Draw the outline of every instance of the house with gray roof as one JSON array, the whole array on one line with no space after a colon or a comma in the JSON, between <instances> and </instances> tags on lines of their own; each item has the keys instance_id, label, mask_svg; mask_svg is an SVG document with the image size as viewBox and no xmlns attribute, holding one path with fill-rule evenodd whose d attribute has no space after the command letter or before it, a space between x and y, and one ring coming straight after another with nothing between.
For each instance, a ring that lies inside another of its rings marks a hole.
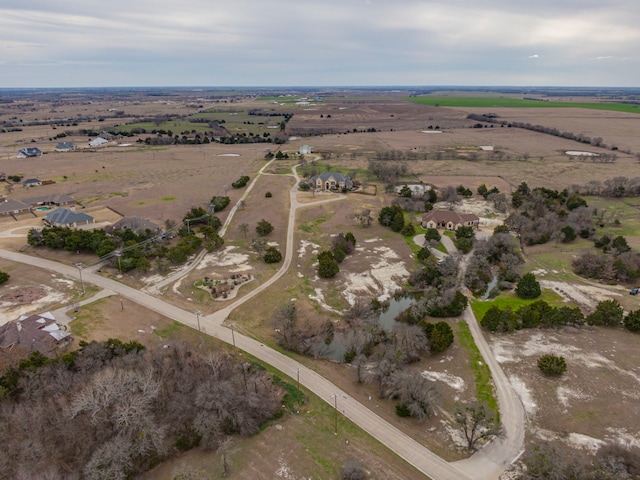
<instances>
[{"instance_id":1,"label":"house with gray roof","mask_svg":"<svg viewBox=\"0 0 640 480\"><path fill-rule=\"evenodd\" d=\"M66 194L50 194L50 195L30 197L24 199L21 201L32 206L32 207L49 206L53 206L76 205L76 199Z\"/></svg>"},{"instance_id":2,"label":"house with gray roof","mask_svg":"<svg viewBox=\"0 0 640 480\"><path fill-rule=\"evenodd\" d=\"M349 189L353 188L353 183L349 177L337 172L324 172L319 175L311 177L308 183L313 188L317 190L330 191L336 191L344 189Z\"/></svg>"},{"instance_id":3,"label":"house with gray roof","mask_svg":"<svg viewBox=\"0 0 640 480\"><path fill-rule=\"evenodd\" d=\"M117 229L126 230L130 230L138 234L145 234L148 230L153 233L160 233L160 227L156 224L143 218L136 216L132 217L123 217L115 223L105 228L106 233L111 234Z\"/></svg>"},{"instance_id":4,"label":"house with gray roof","mask_svg":"<svg viewBox=\"0 0 640 480\"><path fill-rule=\"evenodd\" d=\"M60 142L56 145L55 150L57 152L66 152L76 150L77 148L76 144L73 142L64 141L66 142Z\"/></svg>"},{"instance_id":5,"label":"house with gray roof","mask_svg":"<svg viewBox=\"0 0 640 480\"><path fill-rule=\"evenodd\" d=\"M22 185L25 187L29 187L40 186L42 185L42 181L36 178L30 178L22 181Z\"/></svg>"},{"instance_id":6,"label":"house with gray roof","mask_svg":"<svg viewBox=\"0 0 640 480\"><path fill-rule=\"evenodd\" d=\"M27 158L38 157L42 155L43 153L39 148L35 147L27 147L20 150L17 155L17 158Z\"/></svg>"},{"instance_id":7,"label":"house with gray roof","mask_svg":"<svg viewBox=\"0 0 640 480\"><path fill-rule=\"evenodd\" d=\"M21 201L10 199L0 199L0 216L11 216L22 213L30 212L32 208L29 204Z\"/></svg>"},{"instance_id":8,"label":"house with gray roof","mask_svg":"<svg viewBox=\"0 0 640 480\"><path fill-rule=\"evenodd\" d=\"M81 225L85 225L95 223L95 219L90 215L73 211L65 208L58 208L47 214L44 219L44 223L49 226L54 226L75 228Z\"/></svg>"}]
</instances>

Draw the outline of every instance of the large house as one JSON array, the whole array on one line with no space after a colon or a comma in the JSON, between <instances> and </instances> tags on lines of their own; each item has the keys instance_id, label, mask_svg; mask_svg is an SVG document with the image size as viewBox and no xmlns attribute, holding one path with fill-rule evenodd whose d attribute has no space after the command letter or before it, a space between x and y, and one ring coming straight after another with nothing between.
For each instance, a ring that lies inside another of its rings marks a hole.
<instances>
[{"instance_id":1,"label":"large house","mask_svg":"<svg viewBox=\"0 0 640 480\"><path fill-rule=\"evenodd\" d=\"M341 190L345 188L349 189L353 188L353 183L349 177L337 172L325 172L313 177L309 181L309 185L316 190L330 191Z\"/></svg>"},{"instance_id":2,"label":"large house","mask_svg":"<svg viewBox=\"0 0 640 480\"><path fill-rule=\"evenodd\" d=\"M76 205L76 200L72 197L66 194L50 194L50 195L31 197L23 199L22 202L30 205L35 208L45 206L53 206Z\"/></svg>"},{"instance_id":3,"label":"large house","mask_svg":"<svg viewBox=\"0 0 640 480\"><path fill-rule=\"evenodd\" d=\"M43 153L39 148L35 147L27 147L20 150L17 155L17 158L27 158L38 157L42 155Z\"/></svg>"},{"instance_id":4,"label":"large house","mask_svg":"<svg viewBox=\"0 0 640 480\"><path fill-rule=\"evenodd\" d=\"M115 223L105 228L106 233L112 234L116 229L125 230L130 230L138 234L146 234L147 230L151 231L153 233L157 233L160 231L160 227L156 224L143 218L136 216L131 217L123 217Z\"/></svg>"},{"instance_id":5,"label":"large house","mask_svg":"<svg viewBox=\"0 0 640 480\"><path fill-rule=\"evenodd\" d=\"M421 222L423 228L434 228L455 231L458 227L467 226L478 228L479 222L479 217L474 214L458 213L454 211L446 210L431 210L423 215Z\"/></svg>"},{"instance_id":6,"label":"large house","mask_svg":"<svg viewBox=\"0 0 640 480\"><path fill-rule=\"evenodd\" d=\"M10 216L22 213L30 212L32 208L29 204L21 201L10 199L0 199L0 216Z\"/></svg>"},{"instance_id":7,"label":"large house","mask_svg":"<svg viewBox=\"0 0 640 480\"><path fill-rule=\"evenodd\" d=\"M44 223L49 226L54 226L74 228L83 225L95 223L95 219L88 214L77 212L63 208L57 208L57 209L47 214L44 219Z\"/></svg>"},{"instance_id":8,"label":"large house","mask_svg":"<svg viewBox=\"0 0 640 480\"><path fill-rule=\"evenodd\" d=\"M60 152L66 152L76 150L76 144L73 142L60 142L55 146L55 151Z\"/></svg>"},{"instance_id":9,"label":"large house","mask_svg":"<svg viewBox=\"0 0 640 480\"><path fill-rule=\"evenodd\" d=\"M16 322L11 321L0 327L0 351L9 351L17 346L21 346L31 351L36 350L46 354L52 352L58 347L68 344L71 340L70 334L65 330L61 329L50 312L30 316L29 317L23 316Z\"/></svg>"},{"instance_id":10,"label":"large house","mask_svg":"<svg viewBox=\"0 0 640 480\"><path fill-rule=\"evenodd\" d=\"M97 137L95 138L89 142L89 146L93 147L105 145L109 142L107 140L101 137Z\"/></svg>"}]
</instances>

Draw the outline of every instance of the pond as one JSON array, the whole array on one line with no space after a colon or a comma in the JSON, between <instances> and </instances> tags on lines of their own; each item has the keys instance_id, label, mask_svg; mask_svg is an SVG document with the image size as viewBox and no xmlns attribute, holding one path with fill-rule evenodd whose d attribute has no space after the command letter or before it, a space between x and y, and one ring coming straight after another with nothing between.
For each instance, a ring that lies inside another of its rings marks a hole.
<instances>
[{"instance_id":1,"label":"pond","mask_svg":"<svg viewBox=\"0 0 640 480\"><path fill-rule=\"evenodd\" d=\"M400 313L408 308L415 303L416 299L408 296L396 299L392 299L389 305L378 317L378 323L383 330L387 331L391 331L394 325L397 323L395 319ZM323 357L341 362L344 362L344 355L347 348L348 336L347 332L336 331L330 344L322 346L317 353Z\"/></svg>"}]
</instances>

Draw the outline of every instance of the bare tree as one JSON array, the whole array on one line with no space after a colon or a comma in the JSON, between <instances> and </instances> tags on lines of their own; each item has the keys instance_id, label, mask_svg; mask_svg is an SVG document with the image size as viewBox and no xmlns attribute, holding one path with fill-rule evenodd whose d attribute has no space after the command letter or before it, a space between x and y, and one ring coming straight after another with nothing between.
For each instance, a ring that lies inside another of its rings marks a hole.
<instances>
[{"instance_id":1,"label":"bare tree","mask_svg":"<svg viewBox=\"0 0 640 480\"><path fill-rule=\"evenodd\" d=\"M487 440L493 437L499 437L503 435L503 429L501 425L497 424L494 418L487 416L486 407L480 404L456 408L454 415L454 420L456 424L462 431L467 442L467 449L470 451L475 451L480 441Z\"/></svg>"},{"instance_id":2,"label":"bare tree","mask_svg":"<svg viewBox=\"0 0 640 480\"><path fill-rule=\"evenodd\" d=\"M240 231L244 236L246 239L249 229L249 225L246 223L241 223L238 228Z\"/></svg>"}]
</instances>

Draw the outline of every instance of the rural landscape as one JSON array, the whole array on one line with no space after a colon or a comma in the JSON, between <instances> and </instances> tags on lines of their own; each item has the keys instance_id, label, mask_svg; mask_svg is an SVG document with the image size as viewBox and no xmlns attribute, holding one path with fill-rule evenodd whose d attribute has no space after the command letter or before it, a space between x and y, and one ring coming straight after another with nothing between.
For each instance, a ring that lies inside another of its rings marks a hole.
<instances>
[{"instance_id":1,"label":"rural landscape","mask_svg":"<svg viewBox=\"0 0 640 480\"><path fill-rule=\"evenodd\" d=\"M640 294L640 90L631 88L376 88L137 88L0 89L0 422L6 455L0 458L0 478L193 480L218 479L342 479L614 480L640 478Z\"/></svg>"}]
</instances>

